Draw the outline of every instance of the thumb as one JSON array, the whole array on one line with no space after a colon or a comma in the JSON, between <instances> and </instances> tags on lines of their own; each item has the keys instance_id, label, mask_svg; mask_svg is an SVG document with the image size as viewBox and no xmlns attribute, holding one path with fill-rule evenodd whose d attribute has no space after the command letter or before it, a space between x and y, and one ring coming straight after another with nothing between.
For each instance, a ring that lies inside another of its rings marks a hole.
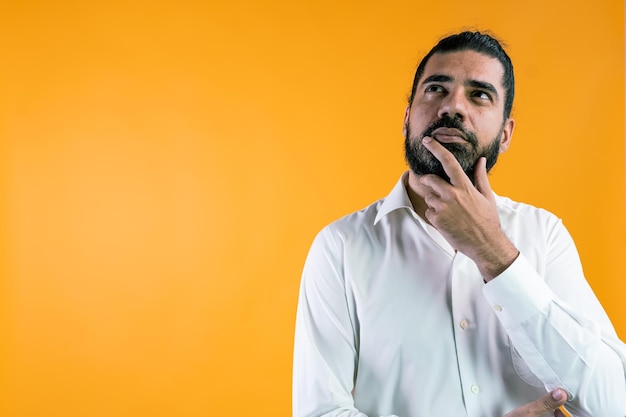
<instances>
[{"instance_id":1,"label":"thumb","mask_svg":"<svg viewBox=\"0 0 626 417\"><path fill-rule=\"evenodd\" d=\"M556 389L540 398L533 403L537 407L532 411L538 412L537 416L541 415L544 413L552 412L554 411L565 403L567 399L567 395L564 390L560 389Z\"/></svg>"},{"instance_id":2,"label":"thumb","mask_svg":"<svg viewBox=\"0 0 626 417\"><path fill-rule=\"evenodd\" d=\"M486 165L486 157L481 157L477 162L475 167L474 174L474 181L476 189L483 195L489 199L492 199L492 193L490 185L487 174Z\"/></svg>"},{"instance_id":3,"label":"thumb","mask_svg":"<svg viewBox=\"0 0 626 417\"><path fill-rule=\"evenodd\" d=\"M506 414L505 417L538 417L543 416L549 413L551 414L566 402L567 398L567 395L565 391L561 389L555 389L536 400L530 403L524 405Z\"/></svg>"}]
</instances>

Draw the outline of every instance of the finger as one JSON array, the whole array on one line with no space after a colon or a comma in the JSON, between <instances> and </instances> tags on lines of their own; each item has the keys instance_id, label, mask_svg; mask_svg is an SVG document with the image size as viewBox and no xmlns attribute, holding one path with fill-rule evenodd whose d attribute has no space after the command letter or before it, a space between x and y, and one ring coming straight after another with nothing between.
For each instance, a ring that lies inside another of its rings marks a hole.
<instances>
[{"instance_id":1,"label":"finger","mask_svg":"<svg viewBox=\"0 0 626 417\"><path fill-rule=\"evenodd\" d=\"M507 413L505 417L539 417L547 413L553 413L566 402L567 398L566 392L560 389L555 389L536 400L523 406L517 408L509 413ZM558 414L553 414L558 417Z\"/></svg>"},{"instance_id":2,"label":"finger","mask_svg":"<svg viewBox=\"0 0 626 417\"><path fill-rule=\"evenodd\" d=\"M431 189L425 193L424 196L424 201L429 208L434 208L437 203L440 199L440 196Z\"/></svg>"},{"instance_id":3,"label":"finger","mask_svg":"<svg viewBox=\"0 0 626 417\"><path fill-rule=\"evenodd\" d=\"M426 188L428 192L432 192L438 196L446 195L446 189L452 185L446 181L442 178L436 175L432 174L427 174L419 177L419 182Z\"/></svg>"},{"instance_id":4,"label":"finger","mask_svg":"<svg viewBox=\"0 0 626 417\"><path fill-rule=\"evenodd\" d=\"M442 165L444 170L450 179L450 183L453 185L459 185L462 183L469 181L458 161L452 153L437 141L430 137L426 136L422 140L423 145L439 160Z\"/></svg>"},{"instance_id":5,"label":"finger","mask_svg":"<svg viewBox=\"0 0 626 417\"><path fill-rule=\"evenodd\" d=\"M486 167L486 157L480 157L476 164L475 171L475 179L476 189L484 196L490 200L492 200L493 196L492 192L488 178Z\"/></svg>"},{"instance_id":6,"label":"finger","mask_svg":"<svg viewBox=\"0 0 626 417\"><path fill-rule=\"evenodd\" d=\"M530 411L535 414L530 414L532 415L540 416L545 413L549 412L553 412L565 403L567 399L567 395L563 390L559 389L555 389L540 398L531 404Z\"/></svg>"}]
</instances>

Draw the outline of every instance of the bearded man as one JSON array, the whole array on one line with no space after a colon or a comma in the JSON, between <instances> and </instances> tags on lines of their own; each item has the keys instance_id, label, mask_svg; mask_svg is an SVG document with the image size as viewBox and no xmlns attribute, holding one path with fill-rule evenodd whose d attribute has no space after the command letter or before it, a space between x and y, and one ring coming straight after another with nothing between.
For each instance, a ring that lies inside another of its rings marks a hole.
<instances>
[{"instance_id":1,"label":"bearded man","mask_svg":"<svg viewBox=\"0 0 626 417\"><path fill-rule=\"evenodd\" d=\"M478 32L464 32L443 39L419 62L404 119L405 152L409 168L387 197L324 228L315 239L304 267L296 323L293 392L293 417L428 417L433 416L506 417L561 415L561 404L575 417L623 417L626 413L626 349L585 279L575 245L561 221L549 212L493 194L487 174L501 153L509 149L515 124L511 116L514 93L514 75L511 60L495 37Z\"/></svg>"}]
</instances>

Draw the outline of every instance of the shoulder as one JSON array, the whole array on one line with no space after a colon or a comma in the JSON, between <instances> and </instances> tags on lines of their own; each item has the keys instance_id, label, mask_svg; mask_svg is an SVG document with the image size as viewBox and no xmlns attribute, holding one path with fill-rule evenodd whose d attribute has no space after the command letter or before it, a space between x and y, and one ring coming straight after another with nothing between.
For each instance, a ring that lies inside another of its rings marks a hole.
<instances>
[{"instance_id":1,"label":"shoulder","mask_svg":"<svg viewBox=\"0 0 626 417\"><path fill-rule=\"evenodd\" d=\"M346 215L334 221L327 225L320 231L320 235L327 236L331 236L336 239L343 241L349 240L357 235L370 233L375 227L376 218L385 199L384 198L374 202L362 209Z\"/></svg>"},{"instance_id":2,"label":"shoulder","mask_svg":"<svg viewBox=\"0 0 626 417\"><path fill-rule=\"evenodd\" d=\"M509 238L517 245L520 250L524 248L528 251L535 250L539 253L548 251L552 248L574 246L571 236L560 218L548 210L525 203L518 202L506 197L496 196L496 203L502 228Z\"/></svg>"},{"instance_id":3,"label":"shoulder","mask_svg":"<svg viewBox=\"0 0 626 417\"><path fill-rule=\"evenodd\" d=\"M550 224L560 222L560 219L553 213L543 208L537 207L533 205L521 202L515 201L507 197L495 195L497 208L501 218L501 220L513 220L532 223L537 222L543 224Z\"/></svg>"},{"instance_id":4,"label":"shoulder","mask_svg":"<svg viewBox=\"0 0 626 417\"><path fill-rule=\"evenodd\" d=\"M321 229L315 237L309 250L306 264L305 271L312 270L318 268L322 265L333 265L337 268L341 269L347 253L352 253L357 245L364 246L373 247L372 240L376 234L375 229L375 220L380 206L384 200L379 200L364 208L344 216L332 222Z\"/></svg>"}]
</instances>

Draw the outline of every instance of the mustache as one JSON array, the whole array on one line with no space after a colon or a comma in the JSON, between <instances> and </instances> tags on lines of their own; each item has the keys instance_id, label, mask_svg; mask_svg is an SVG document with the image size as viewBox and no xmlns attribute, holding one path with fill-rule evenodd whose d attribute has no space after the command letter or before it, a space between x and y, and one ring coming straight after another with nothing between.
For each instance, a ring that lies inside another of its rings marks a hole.
<instances>
[{"instance_id":1,"label":"mustache","mask_svg":"<svg viewBox=\"0 0 626 417\"><path fill-rule=\"evenodd\" d=\"M432 137L433 132L437 129L443 127L456 129L463 133L467 141L473 146L478 146L478 141L475 135L471 132L466 129L461 121L455 118L451 118L446 116L430 124L423 132L421 138L428 136Z\"/></svg>"}]
</instances>

